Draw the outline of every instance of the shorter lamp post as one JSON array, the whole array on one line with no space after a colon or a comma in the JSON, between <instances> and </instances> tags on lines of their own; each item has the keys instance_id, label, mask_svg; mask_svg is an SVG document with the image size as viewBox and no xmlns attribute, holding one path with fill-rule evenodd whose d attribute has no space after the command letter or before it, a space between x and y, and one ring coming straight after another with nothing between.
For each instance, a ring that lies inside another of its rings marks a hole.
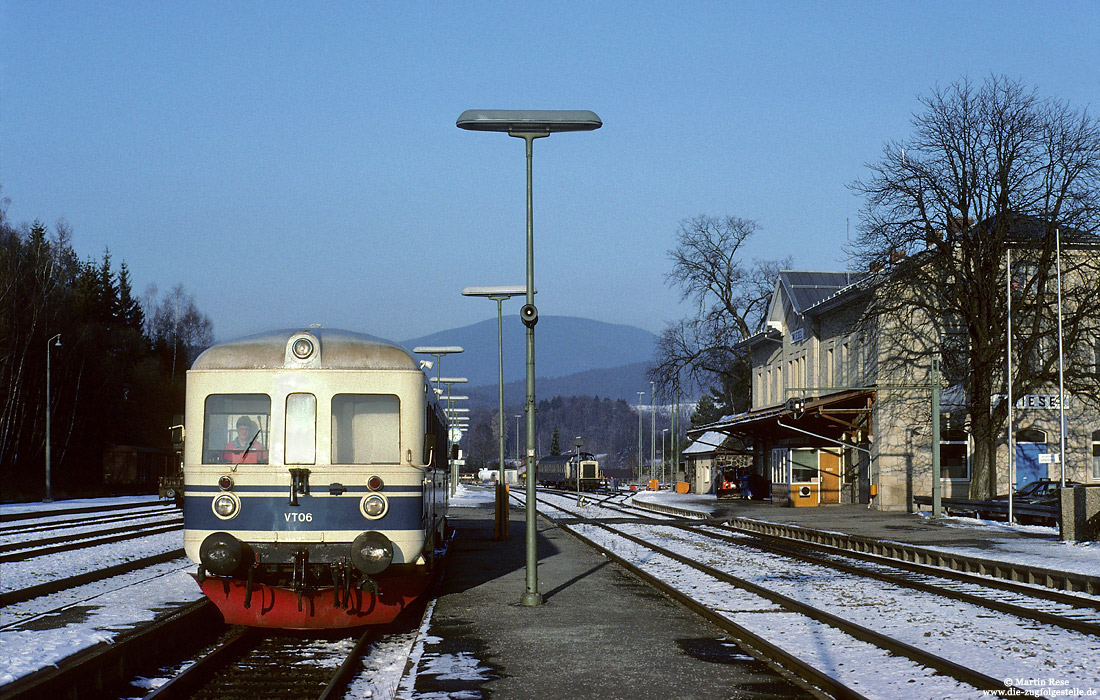
<instances>
[{"instance_id":1,"label":"shorter lamp post","mask_svg":"<svg viewBox=\"0 0 1100 700\"><path fill-rule=\"evenodd\" d=\"M642 420L641 401L645 391L638 391L638 424L638 440L637 465L635 479L636 482L644 478L643 461L642 451L643 447L642 438Z\"/></svg>"},{"instance_id":2,"label":"shorter lamp post","mask_svg":"<svg viewBox=\"0 0 1100 700\"><path fill-rule=\"evenodd\" d=\"M469 410L467 409L453 409L453 397L451 397L451 389L454 384L467 383L469 379L462 377L438 377L429 379L437 383L437 390L441 384L447 384L447 409L445 412L448 418L448 424L450 424L450 419L455 410ZM450 490L450 495L454 496L457 490L458 478L458 465L451 453L451 443L459 441L453 438L452 432L455 428L449 425L448 434L448 462L450 466L450 473L451 481Z\"/></svg>"},{"instance_id":3,"label":"shorter lamp post","mask_svg":"<svg viewBox=\"0 0 1100 700\"><path fill-rule=\"evenodd\" d=\"M657 476L657 490L660 490L660 479L664 476L666 455L665 444L666 436L670 429L662 429L662 448L661 463L658 475Z\"/></svg>"},{"instance_id":4,"label":"shorter lamp post","mask_svg":"<svg viewBox=\"0 0 1100 700\"><path fill-rule=\"evenodd\" d=\"M526 294L527 286L514 285L510 286L470 286L462 290L463 296L484 297L497 302L498 315L498 466L495 505L496 539L503 539L507 537L508 525L504 461L505 457L505 420L504 415L503 366L502 302L512 297Z\"/></svg>"},{"instance_id":5,"label":"shorter lamp post","mask_svg":"<svg viewBox=\"0 0 1100 700\"><path fill-rule=\"evenodd\" d=\"M435 379L436 385L435 389L437 396L441 396L442 387L438 385L442 382L441 371L441 360L444 355L461 353L465 350L460 346L418 346L413 348L413 352L419 354L430 354L436 358L435 367L438 373ZM451 463L451 449L450 430L448 425L446 440L446 453L449 466ZM450 472L453 478L449 490L450 495L455 495L457 476L452 465Z\"/></svg>"},{"instance_id":6,"label":"shorter lamp post","mask_svg":"<svg viewBox=\"0 0 1100 700\"><path fill-rule=\"evenodd\" d=\"M61 347L60 338L62 334L58 333L49 339L47 344L46 363L46 390L45 413L45 493L44 502L52 502L51 479L51 411L50 407L51 387L50 377L51 355L50 347Z\"/></svg>"},{"instance_id":7,"label":"shorter lamp post","mask_svg":"<svg viewBox=\"0 0 1100 700\"><path fill-rule=\"evenodd\" d=\"M520 454L521 449L520 430L523 416L518 414L514 415L516 419L516 455L517 475L518 477L518 470L522 463L521 452Z\"/></svg>"},{"instance_id":8,"label":"shorter lamp post","mask_svg":"<svg viewBox=\"0 0 1100 700\"><path fill-rule=\"evenodd\" d=\"M504 416L503 377L503 363L502 302L515 296L520 296L526 294L526 286L518 285L511 286L469 286L462 290L462 296L481 297L496 301L498 312L498 425L499 429L498 482L503 483L504 476L505 428Z\"/></svg>"},{"instance_id":9,"label":"shorter lamp post","mask_svg":"<svg viewBox=\"0 0 1100 700\"><path fill-rule=\"evenodd\" d=\"M576 479L578 504L580 503L581 497L581 463L582 459L581 450L583 446L583 440L581 436L577 436L574 442L576 449L576 466L577 474Z\"/></svg>"}]
</instances>

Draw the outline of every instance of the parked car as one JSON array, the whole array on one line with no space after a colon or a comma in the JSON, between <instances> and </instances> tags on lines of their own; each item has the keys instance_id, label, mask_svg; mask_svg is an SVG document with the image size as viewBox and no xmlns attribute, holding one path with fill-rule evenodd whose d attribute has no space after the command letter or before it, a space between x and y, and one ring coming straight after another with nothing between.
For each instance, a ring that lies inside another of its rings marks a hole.
<instances>
[{"instance_id":1,"label":"parked car","mask_svg":"<svg viewBox=\"0 0 1100 700\"><path fill-rule=\"evenodd\" d=\"M1059 493L1061 486L1061 481L1045 478L1030 482L1021 487L1014 492L1014 500L1019 502L1040 505L1058 505ZM994 500L1008 500L1008 494L996 496ZM1071 487L1077 484L1067 479L1066 486Z\"/></svg>"}]
</instances>

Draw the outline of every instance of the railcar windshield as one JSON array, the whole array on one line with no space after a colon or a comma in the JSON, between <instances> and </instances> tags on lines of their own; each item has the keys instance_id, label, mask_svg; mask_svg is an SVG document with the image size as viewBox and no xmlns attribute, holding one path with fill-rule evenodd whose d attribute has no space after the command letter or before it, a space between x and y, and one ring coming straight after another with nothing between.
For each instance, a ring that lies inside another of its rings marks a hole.
<instances>
[{"instance_id":1,"label":"railcar windshield","mask_svg":"<svg viewBox=\"0 0 1100 700\"><path fill-rule=\"evenodd\" d=\"M268 464L268 443L271 409L271 398L264 394L214 394L206 398L203 432L203 464Z\"/></svg>"},{"instance_id":2,"label":"railcar windshield","mask_svg":"<svg viewBox=\"0 0 1100 700\"><path fill-rule=\"evenodd\" d=\"M332 397L331 443L333 464L394 464L400 461L400 403L397 395L339 394Z\"/></svg>"}]
</instances>

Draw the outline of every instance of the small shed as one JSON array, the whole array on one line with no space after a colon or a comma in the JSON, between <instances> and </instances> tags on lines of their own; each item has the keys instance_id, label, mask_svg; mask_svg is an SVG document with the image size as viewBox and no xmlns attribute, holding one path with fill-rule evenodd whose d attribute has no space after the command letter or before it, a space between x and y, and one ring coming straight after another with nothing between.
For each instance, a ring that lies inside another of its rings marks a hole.
<instances>
[{"instance_id":1,"label":"small shed","mask_svg":"<svg viewBox=\"0 0 1100 700\"><path fill-rule=\"evenodd\" d=\"M751 454L741 450L738 440L718 431L707 431L700 436L690 445L682 451L684 459L687 479L691 486L691 493L708 494L714 493L715 476L719 468L726 466L752 466ZM733 447L729 442L736 443Z\"/></svg>"}]
</instances>

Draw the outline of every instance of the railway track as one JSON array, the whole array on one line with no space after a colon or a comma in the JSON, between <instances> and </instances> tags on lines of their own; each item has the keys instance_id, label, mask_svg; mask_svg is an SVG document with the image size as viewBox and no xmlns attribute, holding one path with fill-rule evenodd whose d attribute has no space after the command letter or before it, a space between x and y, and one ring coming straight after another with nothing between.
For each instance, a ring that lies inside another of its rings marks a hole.
<instances>
[{"instance_id":1,"label":"railway track","mask_svg":"<svg viewBox=\"0 0 1100 700\"><path fill-rule=\"evenodd\" d=\"M38 519L53 519L59 516L79 516L83 517L114 512L123 512L149 508L159 508L165 510L169 510L176 507L174 503L156 501L151 499L147 501L134 503L122 503L50 508L38 510L32 510L0 513L0 523L19 522Z\"/></svg>"},{"instance_id":2,"label":"railway track","mask_svg":"<svg viewBox=\"0 0 1100 700\"><path fill-rule=\"evenodd\" d=\"M60 517L51 512L44 514L40 512L8 515L8 523L13 522L12 515L20 516L11 524L0 527L0 564L24 561L38 557L180 530L183 526L182 514L175 507L139 505L135 507L110 506L103 509L64 509L59 511Z\"/></svg>"},{"instance_id":3,"label":"railway track","mask_svg":"<svg viewBox=\"0 0 1100 700\"><path fill-rule=\"evenodd\" d=\"M0 665L0 678L11 668L16 678L0 686L0 700L40 698L82 700L136 696L134 680L140 689L142 678L161 667L162 675L177 676L151 697L278 698L341 698L345 685L366 667L385 680L355 678L356 685L369 691L366 696L380 697L397 688L405 663L397 657L412 647L424 604L410 608L393 625L371 629L359 639L290 633L284 634L245 633L219 653L199 654L225 627L218 612L205 598L186 606L167 602L199 593L184 572L192 567L177 549L29 587L6 592L1 598L5 617L0 629L7 640L18 640L18 647L5 643L5 652L20 659L16 666ZM80 626L80 636L106 640L70 654L37 659L35 644L50 646L71 635L69 624ZM163 602L151 604L157 618L155 622L127 622L113 613L130 607L130 598L142 605L142 588L159 591ZM387 651L378 659L363 661L379 643ZM92 567L96 558L78 552L78 560ZM142 546L125 545L123 552L142 550ZM7 566L33 567L33 560ZM174 584L164 584L161 576L173 577ZM154 545L162 543L164 535L149 541ZM411 638L402 623L414 630ZM195 664L194 655L205 658Z\"/></svg>"},{"instance_id":4,"label":"railway track","mask_svg":"<svg viewBox=\"0 0 1100 700\"><path fill-rule=\"evenodd\" d=\"M117 697L136 698L149 688L148 678L168 678L144 697L155 698L216 698L220 700L274 698L329 700L342 697L352 679L370 688L395 689L405 664L398 656L409 653L424 612L426 600L408 609L393 624L360 630L358 640L344 631L331 633L301 633L226 627L214 606L204 599L166 611L153 623L144 624L0 687L0 700L100 700ZM357 679L366 667L385 677ZM381 648L382 659L370 659L376 648ZM56 616L63 611L47 611L43 616ZM385 693L374 692L364 697L379 697Z\"/></svg>"},{"instance_id":5,"label":"railway track","mask_svg":"<svg viewBox=\"0 0 1100 700\"><path fill-rule=\"evenodd\" d=\"M266 634L260 630L237 627L230 629L219 642L163 685L145 696L146 700L192 699L199 700L255 700L259 698L320 698L324 700L341 697L349 679L362 666L362 657L384 634L377 628L368 629L358 637L320 638L316 635L284 634Z\"/></svg>"},{"instance_id":6,"label":"railway track","mask_svg":"<svg viewBox=\"0 0 1100 700\"><path fill-rule=\"evenodd\" d=\"M211 634L216 635L224 626L215 606L204 599L164 611L154 622L138 626L111 639L89 647L58 662L18 678L0 687L0 700L100 700L106 697L118 697L118 688L132 675L166 661L190 640L200 640Z\"/></svg>"},{"instance_id":7,"label":"railway track","mask_svg":"<svg viewBox=\"0 0 1100 700\"><path fill-rule=\"evenodd\" d=\"M174 516L179 514L179 510L173 505L156 505L108 506L86 511L83 515L72 514L72 509L61 510L62 516L52 515L53 511L8 514L3 522L13 523L0 526L0 538L11 536L69 528L128 521L141 517L153 517L167 515Z\"/></svg>"},{"instance_id":8,"label":"railway track","mask_svg":"<svg viewBox=\"0 0 1100 700\"><path fill-rule=\"evenodd\" d=\"M578 507L575 495L542 495L540 510L553 512L559 523L723 627L747 644L837 697L973 697L1024 694L1040 682L1064 684L1063 690L1100 688L1094 661L1099 649L1096 600L1080 595L1053 601L1046 590L989 588L984 581L948 580L925 571L886 571L890 565L815 553L793 558L800 546L769 544L769 551L760 538L714 526L638 517L605 499L588 499L588 505Z\"/></svg>"}]
</instances>

